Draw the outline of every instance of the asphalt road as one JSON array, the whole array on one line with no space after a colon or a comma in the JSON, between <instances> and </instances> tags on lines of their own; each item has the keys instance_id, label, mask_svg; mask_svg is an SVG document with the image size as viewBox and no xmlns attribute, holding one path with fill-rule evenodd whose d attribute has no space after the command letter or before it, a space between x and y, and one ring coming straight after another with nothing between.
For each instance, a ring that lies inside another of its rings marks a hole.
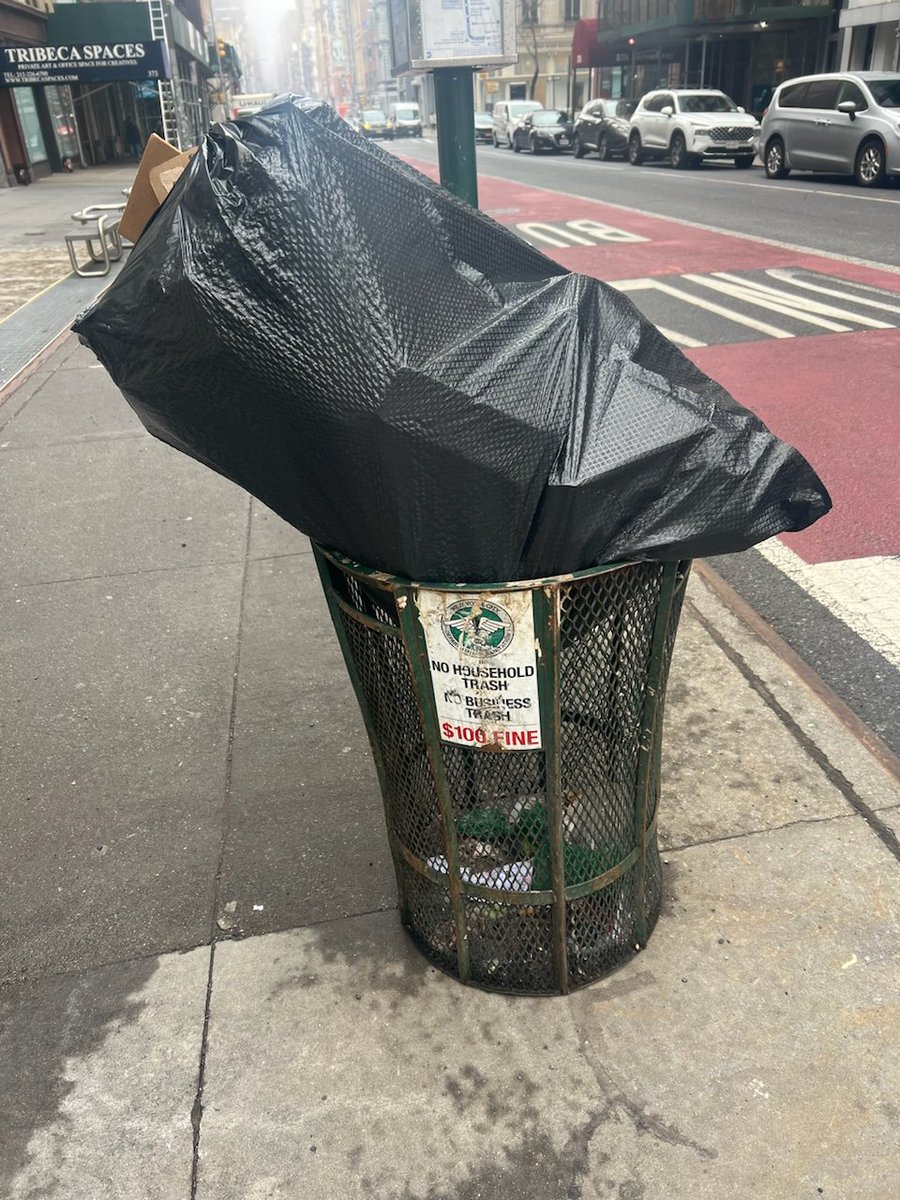
<instances>
[{"instance_id":1,"label":"asphalt road","mask_svg":"<svg viewBox=\"0 0 900 1200\"><path fill-rule=\"evenodd\" d=\"M676 172L666 164L641 167L564 157L538 157L478 147L480 206L564 266L612 282L708 373L810 459L832 492L834 511L809 530L771 541L761 549L712 560L717 569L865 723L900 755L900 496L896 458L900 435L896 380L900 375L900 188L863 192L849 180L803 176L769 183L759 167L748 173L713 164L694 172ZM429 141L395 147L433 172L437 147Z\"/></svg>"},{"instance_id":2,"label":"asphalt road","mask_svg":"<svg viewBox=\"0 0 900 1200\"><path fill-rule=\"evenodd\" d=\"M900 186L868 191L856 187L848 177L794 174L782 181L768 181L759 165L747 173L736 171L731 165L710 163L695 171L675 171L666 163L652 163L636 168L620 160L602 164L593 154L579 161L569 155L536 157L482 145L477 148L478 172L628 207L651 213L842 256L855 257L900 268ZM397 143L401 152L431 162L438 161L435 141Z\"/></svg>"}]
</instances>

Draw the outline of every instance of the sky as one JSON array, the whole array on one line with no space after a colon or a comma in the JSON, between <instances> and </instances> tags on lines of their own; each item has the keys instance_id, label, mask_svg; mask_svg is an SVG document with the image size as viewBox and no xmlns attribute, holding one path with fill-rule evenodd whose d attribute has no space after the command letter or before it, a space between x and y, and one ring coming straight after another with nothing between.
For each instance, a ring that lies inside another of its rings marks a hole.
<instances>
[{"instance_id":1,"label":"sky","mask_svg":"<svg viewBox=\"0 0 900 1200\"><path fill-rule=\"evenodd\" d=\"M278 24L282 15L294 6L291 0L248 0L245 6L245 10L249 17L252 13L252 23L257 39L259 61L254 72L259 82L261 90L276 91L277 83L275 71L278 36Z\"/></svg>"}]
</instances>

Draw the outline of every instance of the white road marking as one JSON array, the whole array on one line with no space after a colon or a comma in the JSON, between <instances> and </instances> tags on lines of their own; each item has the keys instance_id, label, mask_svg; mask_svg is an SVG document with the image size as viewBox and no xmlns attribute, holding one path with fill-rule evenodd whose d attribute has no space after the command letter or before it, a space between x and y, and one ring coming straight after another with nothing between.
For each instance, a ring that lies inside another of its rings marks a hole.
<instances>
[{"instance_id":1,"label":"white road marking","mask_svg":"<svg viewBox=\"0 0 900 1200\"><path fill-rule=\"evenodd\" d=\"M601 243L624 243L647 242L649 238L587 218L582 218L564 222L558 221L516 223L513 227L527 240L538 241L557 248L567 248L572 245L594 246Z\"/></svg>"},{"instance_id":2,"label":"white road marking","mask_svg":"<svg viewBox=\"0 0 900 1200\"><path fill-rule=\"evenodd\" d=\"M593 236L595 240L602 242L623 243L633 243L650 241L647 237L587 218L581 218L565 222L567 227Z\"/></svg>"},{"instance_id":3,"label":"white road marking","mask_svg":"<svg viewBox=\"0 0 900 1200\"><path fill-rule=\"evenodd\" d=\"M856 304L900 314L900 303L895 304L883 300L876 300L860 296L854 291L845 291L816 284L801 278L800 268L768 268L765 273L770 277L790 283L796 287L822 294L850 300ZM852 286L859 290L884 296L890 294L869 285L852 282Z\"/></svg>"},{"instance_id":4,"label":"white road marking","mask_svg":"<svg viewBox=\"0 0 900 1200\"><path fill-rule=\"evenodd\" d=\"M895 327L894 324L873 319L836 306L815 301L804 295L795 295L788 291L772 287L754 279L746 279L727 272L714 272L713 277L737 285L743 289L749 289L791 308L799 308L805 313L815 313L872 328L886 329ZM854 299L851 295L845 294L845 298Z\"/></svg>"},{"instance_id":5,"label":"white road marking","mask_svg":"<svg viewBox=\"0 0 900 1200\"><path fill-rule=\"evenodd\" d=\"M559 248L567 248L573 245L594 246L596 243L590 239L554 225L543 222L516 223L515 228L527 238L531 237L551 246Z\"/></svg>"},{"instance_id":6,"label":"white road marking","mask_svg":"<svg viewBox=\"0 0 900 1200\"><path fill-rule=\"evenodd\" d=\"M693 306L715 314L774 338L785 339L794 338L794 334L734 310L684 291L664 282L662 276L643 279L624 281L610 281L610 285L621 291L654 290L684 301Z\"/></svg>"},{"instance_id":7,"label":"white road marking","mask_svg":"<svg viewBox=\"0 0 900 1200\"><path fill-rule=\"evenodd\" d=\"M778 539L772 539L756 547L764 557L826 607L895 666L900 669L900 558L884 556L809 565Z\"/></svg>"},{"instance_id":8,"label":"white road marking","mask_svg":"<svg viewBox=\"0 0 900 1200\"><path fill-rule=\"evenodd\" d=\"M739 286L715 278L692 274L685 274L683 278L702 287L722 293L731 297L782 315L788 316L795 320L834 332L849 332L851 327L821 317L803 313L795 303L779 303L772 297L765 297L749 286Z\"/></svg>"},{"instance_id":9,"label":"white road marking","mask_svg":"<svg viewBox=\"0 0 900 1200\"><path fill-rule=\"evenodd\" d=\"M709 344L661 326L657 325L656 327L661 334L677 345L687 348L700 348Z\"/></svg>"},{"instance_id":10,"label":"white road marking","mask_svg":"<svg viewBox=\"0 0 900 1200\"><path fill-rule=\"evenodd\" d=\"M637 215L659 221L668 222L742 241L748 241L828 260L848 263L900 275L900 265L889 264L765 237L726 229L688 219L637 208L632 206L578 193L566 192L536 184L483 173L483 177L507 184L529 188L556 196L562 195L594 205L601 205L619 210L631 215ZM852 194L851 199L860 198Z\"/></svg>"}]
</instances>

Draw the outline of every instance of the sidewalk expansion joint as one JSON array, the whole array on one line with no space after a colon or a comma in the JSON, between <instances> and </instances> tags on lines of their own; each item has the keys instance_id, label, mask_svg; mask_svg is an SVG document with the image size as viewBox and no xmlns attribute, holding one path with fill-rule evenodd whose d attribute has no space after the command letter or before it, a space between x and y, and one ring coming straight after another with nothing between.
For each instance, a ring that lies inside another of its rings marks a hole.
<instances>
[{"instance_id":1,"label":"sidewalk expansion joint","mask_svg":"<svg viewBox=\"0 0 900 1200\"><path fill-rule=\"evenodd\" d=\"M0 584L0 592L26 591L27 589L86 582L92 582L175 572L207 569L212 567L233 566L242 563L242 558L236 557L222 560L209 560L196 563L188 563L115 572L32 581L24 583Z\"/></svg>"},{"instance_id":2,"label":"sidewalk expansion joint","mask_svg":"<svg viewBox=\"0 0 900 1200\"><path fill-rule=\"evenodd\" d=\"M861 816L894 857L900 862L900 840L895 833L862 798L847 778L830 760L825 752L806 732L779 701L765 682L759 678L743 657L718 631L696 607L688 602L693 616L714 642L739 671L800 747L819 768L830 782L843 796L854 811Z\"/></svg>"},{"instance_id":3,"label":"sidewalk expansion joint","mask_svg":"<svg viewBox=\"0 0 900 1200\"><path fill-rule=\"evenodd\" d=\"M9 442L0 445L0 450L7 454L11 454L24 451L51 450L62 447L101 444L119 441L141 439L150 441L152 435L143 430L128 429L112 431L70 435L53 441L42 440L31 442L25 441L13 443ZM48 376L48 380L43 382L10 418L10 422L39 395L42 389L52 376Z\"/></svg>"},{"instance_id":4,"label":"sidewalk expansion joint","mask_svg":"<svg viewBox=\"0 0 900 1200\"><path fill-rule=\"evenodd\" d=\"M198 1183L200 1138L203 1112L203 1097L206 1073L206 1063L209 1041L209 1032L216 943L212 942L210 946L209 966L204 1011L197 1079L197 1086L190 1116L192 1129L192 1156L190 1190L190 1200L196 1200Z\"/></svg>"},{"instance_id":5,"label":"sidewalk expansion joint","mask_svg":"<svg viewBox=\"0 0 900 1200\"><path fill-rule=\"evenodd\" d=\"M230 831L230 814L233 784L234 745L244 623L250 566L250 548L253 524L253 499L248 496L242 572L235 641L234 663L225 766L225 775L222 806L222 828L213 889L209 942L215 944L219 927L217 923L224 863Z\"/></svg>"}]
</instances>

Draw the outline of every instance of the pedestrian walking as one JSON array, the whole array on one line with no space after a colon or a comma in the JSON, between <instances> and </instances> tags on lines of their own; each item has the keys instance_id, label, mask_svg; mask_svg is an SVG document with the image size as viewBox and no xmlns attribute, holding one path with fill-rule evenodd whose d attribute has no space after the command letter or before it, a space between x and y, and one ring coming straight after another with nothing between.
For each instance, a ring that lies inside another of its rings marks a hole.
<instances>
[{"instance_id":1,"label":"pedestrian walking","mask_svg":"<svg viewBox=\"0 0 900 1200\"><path fill-rule=\"evenodd\" d=\"M130 117L125 119L124 126L124 132L126 141L130 152L136 161L140 159L142 152L142 141L139 129L133 120Z\"/></svg>"}]
</instances>

